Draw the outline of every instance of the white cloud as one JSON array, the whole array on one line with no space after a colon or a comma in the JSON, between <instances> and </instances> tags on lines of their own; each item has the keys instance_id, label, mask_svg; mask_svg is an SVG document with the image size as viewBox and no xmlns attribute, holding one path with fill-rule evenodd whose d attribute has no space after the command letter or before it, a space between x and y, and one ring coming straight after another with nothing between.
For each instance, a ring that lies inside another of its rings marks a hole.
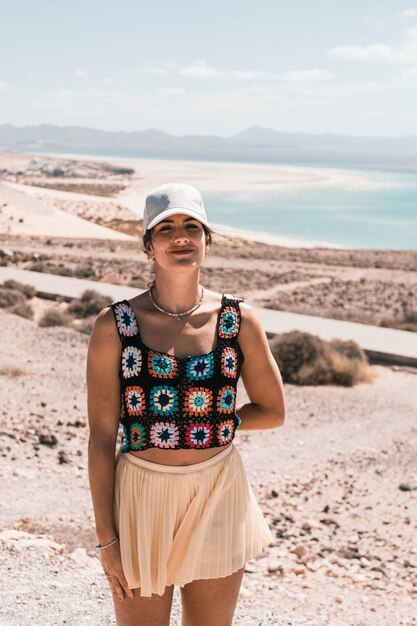
<instances>
[{"instance_id":1,"label":"white cloud","mask_svg":"<svg viewBox=\"0 0 417 626\"><path fill-rule=\"evenodd\" d=\"M328 80L332 78L332 74L326 70L322 70L315 68L310 70L290 71L284 73L283 78L290 81L319 81Z\"/></svg>"},{"instance_id":2,"label":"white cloud","mask_svg":"<svg viewBox=\"0 0 417 626\"><path fill-rule=\"evenodd\" d=\"M88 74L83 70L78 68L76 69L75 69L73 73L75 77L83 79L87 79L88 78Z\"/></svg>"},{"instance_id":3,"label":"white cloud","mask_svg":"<svg viewBox=\"0 0 417 626\"><path fill-rule=\"evenodd\" d=\"M12 95L13 93L13 91L8 83L1 81L0 82L0 93L6 95Z\"/></svg>"},{"instance_id":4,"label":"white cloud","mask_svg":"<svg viewBox=\"0 0 417 626\"><path fill-rule=\"evenodd\" d=\"M363 46L353 45L332 47L329 52L331 56L345 59L369 62L387 62L397 64L412 65L417 64L417 28L409 28L403 34L403 42L395 46L381 43L370 44Z\"/></svg>"},{"instance_id":5,"label":"white cloud","mask_svg":"<svg viewBox=\"0 0 417 626\"><path fill-rule=\"evenodd\" d=\"M300 70L288 71L281 74L258 70L253 71L241 70L233 70L217 69L209 66L203 61L197 61L191 65L183 68L178 72L180 75L198 79L209 80L228 80L232 79L256 82L263 81L279 81L302 82L321 81L331 79L332 75L329 71L316 68L304 70Z\"/></svg>"},{"instance_id":6,"label":"white cloud","mask_svg":"<svg viewBox=\"0 0 417 626\"><path fill-rule=\"evenodd\" d=\"M412 9L405 10L400 13L401 16L406 17L416 17L417 15L417 9L411 8Z\"/></svg>"},{"instance_id":7,"label":"white cloud","mask_svg":"<svg viewBox=\"0 0 417 626\"><path fill-rule=\"evenodd\" d=\"M217 70L201 62L197 62L190 66L183 68L179 70L179 74L188 77L206 80L215 78L218 79L223 79L227 78L227 73L223 71Z\"/></svg>"},{"instance_id":8,"label":"white cloud","mask_svg":"<svg viewBox=\"0 0 417 626\"><path fill-rule=\"evenodd\" d=\"M391 60L393 53L393 48L388 45L378 43L365 46L350 45L352 46L336 46L330 50L330 55L336 57L345 59L362 60L368 61Z\"/></svg>"}]
</instances>

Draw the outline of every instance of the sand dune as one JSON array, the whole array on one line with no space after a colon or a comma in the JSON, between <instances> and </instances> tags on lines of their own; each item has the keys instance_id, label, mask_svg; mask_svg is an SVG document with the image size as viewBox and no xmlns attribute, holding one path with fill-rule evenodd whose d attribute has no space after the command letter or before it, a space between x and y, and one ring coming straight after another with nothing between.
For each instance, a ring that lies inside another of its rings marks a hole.
<instances>
[{"instance_id":1,"label":"sand dune","mask_svg":"<svg viewBox=\"0 0 417 626\"><path fill-rule=\"evenodd\" d=\"M122 240L133 239L133 237L101 226L67 213L55 207L46 201L32 196L6 182L0 182L0 228L3 232L15 235L43 235L73 237L82 237L104 239Z\"/></svg>"}]
</instances>

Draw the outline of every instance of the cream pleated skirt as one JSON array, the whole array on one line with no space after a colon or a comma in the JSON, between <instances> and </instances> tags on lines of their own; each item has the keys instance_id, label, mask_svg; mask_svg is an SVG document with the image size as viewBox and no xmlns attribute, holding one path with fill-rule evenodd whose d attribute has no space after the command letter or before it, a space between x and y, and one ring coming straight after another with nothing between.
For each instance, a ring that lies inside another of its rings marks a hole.
<instances>
[{"instance_id":1,"label":"cream pleated skirt","mask_svg":"<svg viewBox=\"0 0 417 626\"><path fill-rule=\"evenodd\" d=\"M141 459L129 453L122 453L119 446L115 459L114 524L120 543L122 566L129 588L140 588L140 595L149 597L153 594L163 595L165 587L173 584L181 587L194 580L225 577L243 567L245 562L261 554L264 548L275 540L261 511L251 487L238 449L232 443L217 455L200 463L180 466L160 464Z\"/></svg>"}]
</instances>

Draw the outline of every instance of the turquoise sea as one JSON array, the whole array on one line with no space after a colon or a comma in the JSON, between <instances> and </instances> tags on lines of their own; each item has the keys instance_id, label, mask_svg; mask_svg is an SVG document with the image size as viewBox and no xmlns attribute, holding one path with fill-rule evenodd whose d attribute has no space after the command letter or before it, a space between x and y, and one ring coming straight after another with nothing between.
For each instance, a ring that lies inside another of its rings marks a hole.
<instances>
[{"instance_id":1,"label":"turquoise sea","mask_svg":"<svg viewBox=\"0 0 417 626\"><path fill-rule=\"evenodd\" d=\"M264 163L268 175L262 179L262 163L253 163L253 182L251 178L251 164L246 162L242 171L241 185L237 183L232 190L215 183L200 189L211 221L231 228L308 241L317 244L353 248L372 249L417 250L417 172L320 167L304 164ZM173 166L186 161L184 157L173 158L149 156L129 153L96 151L89 150L88 155L83 151L76 152L79 157L106 157L134 165L134 161L145 159L152 164L153 172L158 171L158 160L166 165L169 161ZM189 158L195 167L200 163L202 173L205 167L221 172L222 163L218 161L207 161ZM52 153L51 149L43 151L29 151L34 154Z\"/></svg>"},{"instance_id":2,"label":"turquoise sea","mask_svg":"<svg viewBox=\"0 0 417 626\"><path fill-rule=\"evenodd\" d=\"M384 178L403 182L403 184L391 189L371 190L328 189L280 192L273 198L261 201L255 197L239 202L229 201L226 197L208 193L204 194L206 208L214 222L223 223L233 227L314 241L320 243L352 248L370 249L417 250L417 175L403 175L384 172Z\"/></svg>"}]
</instances>

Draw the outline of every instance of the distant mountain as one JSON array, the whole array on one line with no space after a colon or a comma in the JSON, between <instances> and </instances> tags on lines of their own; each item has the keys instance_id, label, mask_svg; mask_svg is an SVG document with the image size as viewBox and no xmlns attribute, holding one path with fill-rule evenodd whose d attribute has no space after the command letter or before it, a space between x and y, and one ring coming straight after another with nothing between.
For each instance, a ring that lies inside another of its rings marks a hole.
<instances>
[{"instance_id":1,"label":"distant mountain","mask_svg":"<svg viewBox=\"0 0 417 626\"><path fill-rule=\"evenodd\" d=\"M44 125L22 127L5 124L0 126L0 148L7 150L35 150L55 152L74 152L116 156L150 157L267 163L287 163L313 165L398 169L417 171L417 136L387 137L365 137L331 134L287 133L260 126L254 126L230 137L194 134L175 136L156 129L149 129L141 131L106 131L85 127Z\"/></svg>"}]
</instances>

